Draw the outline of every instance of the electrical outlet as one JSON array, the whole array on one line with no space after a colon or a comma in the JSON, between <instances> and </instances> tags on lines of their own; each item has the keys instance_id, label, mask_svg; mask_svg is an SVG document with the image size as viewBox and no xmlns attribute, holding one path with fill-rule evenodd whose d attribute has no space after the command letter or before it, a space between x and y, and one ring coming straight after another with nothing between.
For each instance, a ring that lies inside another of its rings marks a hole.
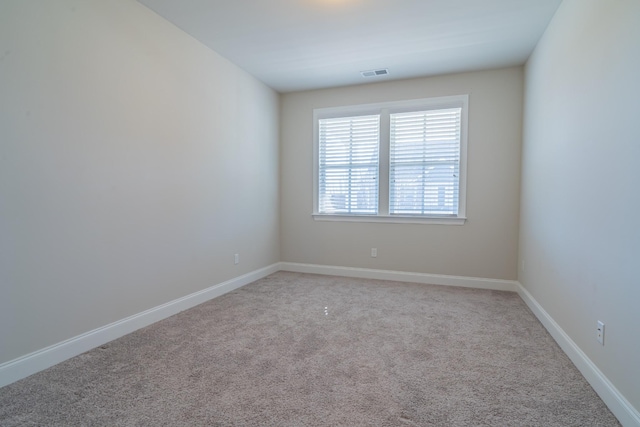
<instances>
[{"instance_id":1,"label":"electrical outlet","mask_svg":"<svg viewBox=\"0 0 640 427\"><path fill-rule=\"evenodd\" d=\"M371 257L376 258L377 256L377 248L371 248Z\"/></svg>"},{"instance_id":2,"label":"electrical outlet","mask_svg":"<svg viewBox=\"0 0 640 427\"><path fill-rule=\"evenodd\" d=\"M234 263L235 265L239 264L240 260L239 254L234 254Z\"/></svg>"},{"instance_id":3,"label":"electrical outlet","mask_svg":"<svg viewBox=\"0 0 640 427\"><path fill-rule=\"evenodd\" d=\"M603 322L599 321L597 321L597 339L600 344L604 346L604 338L605 326Z\"/></svg>"}]
</instances>

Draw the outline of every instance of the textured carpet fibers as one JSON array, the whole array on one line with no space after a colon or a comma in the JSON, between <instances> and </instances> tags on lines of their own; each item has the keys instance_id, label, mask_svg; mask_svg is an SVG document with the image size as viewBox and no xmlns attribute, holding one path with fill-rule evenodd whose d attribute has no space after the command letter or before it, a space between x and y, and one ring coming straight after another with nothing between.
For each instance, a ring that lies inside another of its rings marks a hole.
<instances>
[{"instance_id":1,"label":"textured carpet fibers","mask_svg":"<svg viewBox=\"0 0 640 427\"><path fill-rule=\"evenodd\" d=\"M279 272L235 291L102 346L11 385L0 389L0 426L100 425L109 426L590 426L615 426L619 423L573 365L515 293Z\"/></svg>"}]
</instances>

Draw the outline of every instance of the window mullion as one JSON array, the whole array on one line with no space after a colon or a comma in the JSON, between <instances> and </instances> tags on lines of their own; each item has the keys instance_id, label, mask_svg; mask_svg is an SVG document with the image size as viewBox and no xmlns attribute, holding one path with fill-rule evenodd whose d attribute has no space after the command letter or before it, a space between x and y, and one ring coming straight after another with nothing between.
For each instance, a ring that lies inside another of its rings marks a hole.
<instances>
[{"instance_id":1,"label":"window mullion","mask_svg":"<svg viewBox=\"0 0 640 427\"><path fill-rule=\"evenodd\" d=\"M354 135L353 128L353 123L351 123L349 129L349 154L348 185L348 189L347 193L348 207L347 209L350 214L352 212L353 200L352 188L353 162L353 139Z\"/></svg>"},{"instance_id":2,"label":"window mullion","mask_svg":"<svg viewBox=\"0 0 640 427\"><path fill-rule=\"evenodd\" d=\"M422 127L423 125L422 134L423 142L421 147L422 155L422 169L421 192L421 215L425 215L425 203L426 181L427 167L426 169L427 152L426 154L427 148L426 143L427 137L426 127L429 126L425 115L422 120Z\"/></svg>"},{"instance_id":3,"label":"window mullion","mask_svg":"<svg viewBox=\"0 0 640 427\"><path fill-rule=\"evenodd\" d=\"M378 215L389 215L389 202L390 198L389 191L389 171L390 137L390 117L388 109L382 109L380 116L380 132L379 153L379 157L378 204Z\"/></svg>"}]
</instances>

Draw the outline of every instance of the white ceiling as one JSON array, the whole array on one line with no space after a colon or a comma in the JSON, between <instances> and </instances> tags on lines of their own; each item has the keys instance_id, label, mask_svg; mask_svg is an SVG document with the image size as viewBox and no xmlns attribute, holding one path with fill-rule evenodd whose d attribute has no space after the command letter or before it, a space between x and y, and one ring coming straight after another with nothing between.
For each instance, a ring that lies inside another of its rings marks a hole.
<instances>
[{"instance_id":1,"label":"white ceiling","mask_svg":"<svg viewBox=\"0 0 640 427\"><path fill-rule=\"evenodd\" d=\"M523 64L527 59L562 0L137 0L276 90L286 92L500 67ZM388 67L389 76L362 78L361 71Z\"/></svg>"}]
</instances>

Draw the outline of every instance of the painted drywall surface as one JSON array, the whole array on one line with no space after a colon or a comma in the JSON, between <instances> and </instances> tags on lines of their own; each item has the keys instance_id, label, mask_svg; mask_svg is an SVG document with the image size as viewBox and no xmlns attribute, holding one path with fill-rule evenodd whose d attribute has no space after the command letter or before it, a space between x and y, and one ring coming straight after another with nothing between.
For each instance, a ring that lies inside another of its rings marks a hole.
<instances>
[{"instance_id":1,"label":"painted drywall surface","mask_svg":"<svg viewBox=\"0 0 640 427\"><path fill-rule=\"evenodd\" d=\"M279 261L278 178L278 94L133 0L103 1L98 0L12 1L0 2L0 363L240 275ZM241 262L235 267L232 254L240 252Z\"/></svg>"},{"instance_id":2,"label":"painted drywall surface","mask_svg":"<svg viewBox=\"0 0 640 427\"><path fill-rule=\"evenodd\" d=\"M637 116L640 111L640 2L633 0L565 0L561 6L526 66L526 75L519 278L522 284L634 406L640 410L640 284L637 266L640 259L640 229L634 216L640 209L640 123ZM596 320L605 322L605 347L596 342Z\"/></svg>"},{"instance_id":3,"label":"painted drywall surface","mask_svg":"<svg viewBox=\"0 0 640 427\"><path fill-rule=\"evenodd\" d=\"M341 88L293 93L281 95L281 247L282 261L427 273L515 280L517 273L520 157L523 84L523 67L503 69ZM467 223L463 226L408 224L380 224L313 221L312 215L312 109L319 108L452 95L470 94L468 153ZM379 249L377 258L370 258L371 247Z\"/></svg>"}]
</instances>

